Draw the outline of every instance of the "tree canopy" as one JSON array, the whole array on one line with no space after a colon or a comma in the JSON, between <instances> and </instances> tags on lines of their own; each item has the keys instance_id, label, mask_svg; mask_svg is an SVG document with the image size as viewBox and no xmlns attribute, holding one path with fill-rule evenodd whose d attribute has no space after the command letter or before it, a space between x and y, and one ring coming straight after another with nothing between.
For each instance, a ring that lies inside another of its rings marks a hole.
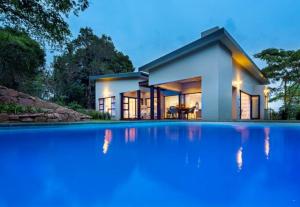
<instances>
[{"instance_id":1,"label":"tree canopy","mask_svg":"<svg viewBox=\"0 0 300 207\"><path fill-rule=\"evenodd\" d=\"M48 42L53 44L55 43L62 44L71 33L67 24L66 19L69 15L71 13L78 15L80 11L85 10L89 5L88 0L0 0L0 20L3 25L15 28L28 32L32 36L44 41L45 40Z\"/></svg>"},{"instance_id":2,"label":"tree canopy","mask_svg":"<svg viewBox=\"0 0 300 207\"><path fill-rule=\"evenodd\" d=\"M282 100L284 104L283 105L284 118L288 118L291 114L291 109L296 107L293 106L294 103L299 103L300 75L300 50L287 50L271 48L262 51L254 56L263 60L268 64L262 71L271 81L273 83L274 87L271 88L271 92L273 96L271 97L270 101Z\"/></svg>"},{"instance_id":3,"label":"tree canopy","mask_svg":"<svg viewBox=\"0 0 300 207\"><path fill-rule=\"evenodd\" d=\"M98 75L111 73L130 72L134 70L132 63L127 55L124 54L116 49L110 37L105 35L99 37L93 33L92 29L88 28L82 28L77 38L70 42L67 46L63 54L54 58L53 67L53 78L55 99L64 101L65 103L76 102L81 105L89 108L94 107L94 101L93 84L89 80L89 76L94 75Z\"/></svg>"},{"instance_id":4,"label":"tree canopy","mask_svg":"<svg viewBox=\"0 0 300 207\"><path fill-rule=\"evenodd\" d=\"M0 84L20 91L40 96L39 92L40 88L38 83L44 82L41 79L44 73L45 55L44 51L36 41L32 39L25 33L21 32L8 28L0 28Z\"/></svg>"}]
</instances>

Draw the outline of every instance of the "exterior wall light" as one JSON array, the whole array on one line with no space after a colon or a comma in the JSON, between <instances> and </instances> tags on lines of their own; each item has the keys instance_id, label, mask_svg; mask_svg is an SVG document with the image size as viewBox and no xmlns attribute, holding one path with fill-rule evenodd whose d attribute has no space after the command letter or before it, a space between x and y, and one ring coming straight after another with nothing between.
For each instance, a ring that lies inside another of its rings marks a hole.
<instances>
[{"instance_id":1,"label":"exterior wall light","mask_svg":"<svg viewBox=\"0 0 300 207\"><path fill-rule=\"evenodd\" d=\"M269 95L270 91L268 87L265 87L264 91L264 95L267 96Z\"/></svg>"},{"instance_id":2,"label":"exterior wall light","mask_svg":"<svg viewBox=\"0 0 300 207\"><path fill-rule=\"evenodd\" d=\"M242 86L242 81L240 80L235 80L237 81L233 81L232 84L234 86L238 88L240 88L241 84Z\"/></svg>"}]
</instances>

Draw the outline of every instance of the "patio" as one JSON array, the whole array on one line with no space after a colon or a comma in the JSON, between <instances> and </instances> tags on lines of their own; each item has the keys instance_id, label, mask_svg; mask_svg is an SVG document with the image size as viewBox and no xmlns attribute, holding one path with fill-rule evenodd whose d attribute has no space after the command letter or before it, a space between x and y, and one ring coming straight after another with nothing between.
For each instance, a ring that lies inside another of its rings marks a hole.
<instances>
[{"instance_id":1,"label":"patio","mask_svg":"<svg viewBox=\"0 0 300 207\"><path fill-rule=\"evenodd\" d=\"M197 120L201 119L201 77L194 77L193 78L181 80L176 81L153 86L149 86L141 81L140 86L140 90L121 93L121 119L125 120L140 119L144 120L151 119L176 119Z\"/></svg>"}]
</instances>

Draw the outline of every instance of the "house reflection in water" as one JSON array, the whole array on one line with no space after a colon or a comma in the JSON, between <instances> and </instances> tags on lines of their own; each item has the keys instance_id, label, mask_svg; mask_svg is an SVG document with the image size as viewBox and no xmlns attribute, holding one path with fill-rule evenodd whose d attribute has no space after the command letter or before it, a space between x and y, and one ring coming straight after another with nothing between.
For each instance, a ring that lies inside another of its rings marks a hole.
<instances>
[{"instance_id":1,"label":"house reflection in water","mask_svg":"<svg viewBox=\"0 0 300 207\"><path fill-rule=\"evenodd\" d=\"M131 142L135 142L136 140L136 128L126 128L125 131L125 143Z\"/></svg>"},{"instance_id":2,"label":"house reflection in water","mask_svg":"<svg viewBox=\"0 0 300 207\"><path fill-rule=\"evenodd\" d=\"M265 137L264 144L264 150L266 158L267 159L269 159L270 149L270 128L264 128Z\"/></svg>"},{"instance_id":3,"label":"house reflection in water","mask_svg":"<svg viewBox=\"0 0 300 207\"><path fill-rule=\"evenodd\" d=\"M188 129L188 138L190 142L193 142L195 138L199 140L201 139L201 127L197 126L189 126Z\"/></svg>"},{"instance_id":4,"label":"house reflection in water","mask_svg":"<svg viewBox=\"0 0 300 207\"><path fill-rule=\"evenodd\" d=\"M242 153L243 148L241 147L240 147L237 152L236 157L236 161L238 169L240 172L242 170L243 162L243 156L242 158L243 154L243 151Z\"/></svg>"},{"instance_id":5,"label":"house reflection in water","mask_svg":"<svg viewBox=\"0 0 300 207\"><path fill-rule=\"evenodd\" d=\"M235 130L240 133L241 137L241 141L243 145L248 139L249 137L249 129L246 127L242 126L238 126L234 128L236 129Z\"/></svg>"},{"instance_id":6,"label":"house reflection in water","mask_svg":"<svg viewBox=\"0 0 300 207\"><path fill-rule=\"evenodd\" d=\"M111 144L112 138L112 131L110 129L106 129L105 132L104 140L103 149L103 154L106 154L108 150L109 146L110 142Z\"/></svg>"}]
</instances>

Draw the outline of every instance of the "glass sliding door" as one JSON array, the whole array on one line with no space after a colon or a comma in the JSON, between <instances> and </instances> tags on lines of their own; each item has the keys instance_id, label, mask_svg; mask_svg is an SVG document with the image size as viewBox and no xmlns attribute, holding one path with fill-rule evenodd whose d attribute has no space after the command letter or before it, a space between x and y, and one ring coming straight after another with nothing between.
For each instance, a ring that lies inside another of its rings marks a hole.
<instances>
[{"instance_id":1,"label":"glass sliding door","mask_svg":"<svg viewBox=\"0 0 300 207\"><path fill-rule=\"evenodd\" d=\"M185 97L184 99L185 107L191 108L195 108L194 109L193 113L189 114L190 115L191 115L193 119L199 119L201 116L201 109L202 107L201 102L202 94L200 93L193 93L191 94L185 94L184 97Z\"/></svg>"},{"instance_id":2,"label":"glass sliding door","mask_svg":"<svg viewBox=\"0 0 300 207\"><path fill-rule=\"evenodd\" d=\"M259 119L260 117L260 97L257 95L253 96L251 96L251 119Z\"/></svg>"},{"instance_id":3,"label":"glass sliding door","mask_svg":"<svg viewBox=\"0 0 300 207\"><path fill-rule=\"evenodd\" d=\"M240 102L240 118L243 119L259 119L260 117L260 96L258 95L251 95L241 91Z\"/></svg>"},{"instance_id":4,"label":"glass sliding door","mask_svg":"<svg viewBox=\"0 0 300 207\"><path fill-rule=\"evenodd\" d=\"M136 119L137 117L137 98L129 97L124 97L123 104L123 115L124 119Z\"/></svg>"},{"instance_id":5,"label":"glass sliding door","mask_svg":"<svg viewBox=\"0 0 300 207\"><path fill-rule=\"evenodd\" d=\"M129 117L130 119L134 119L137 118L137 99L135 98L129 98Z\"/></svg>"},{"instance_id":6,"label":"glass sliding door","mask_svg":"<svg viewBox=\"0 0 300 207\"><path fill-rule=\"evenodd\" d=\"M173 95L175 96L165 96L164 99L164 104L165 102L164 107L165 105L164 109L165 115L166 118L170 118L171 114L172 115L170 111L170 107L175 107L179 105L179 96L177 95Z\"/></svg>"},{"instance_id":7,"label":"glass sliding door","mask_svg":"<svg viewBox=\"0 0 300 207\"><path fill-rule=\"evenodd\" d=\"M240 104L240 109L241 119L245 119L246 120L251 118L250 113L251 115L251 97L250 95L246 93L241 91Z\"/></svg>"}]
</instances>

